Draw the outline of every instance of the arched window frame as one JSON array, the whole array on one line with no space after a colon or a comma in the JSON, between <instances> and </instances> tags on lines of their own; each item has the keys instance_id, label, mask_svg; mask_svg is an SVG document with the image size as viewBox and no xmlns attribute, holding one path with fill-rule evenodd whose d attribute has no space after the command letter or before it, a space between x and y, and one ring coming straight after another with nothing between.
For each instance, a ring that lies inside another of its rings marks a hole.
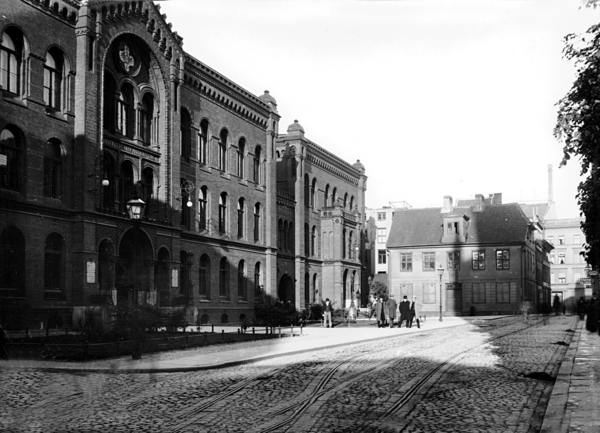
<instances>
[{"instance_id":1,"label":"arched window frame","mask_svg":"<svg viewBox=\"0 0 600 433\"><path fill-rule=\"evenodd\" d=\"M62 162L63 150L61 142L57 139L54 138L47 141L45 147L43 168L44 166L44 177L43 181L44 189L44 196L57 199L61 198L62 192L63 165Z\"/></svg>"},{"instance_id":2,"label":"arched window frame","mask_svg":"<svg viewBox=\"0 0 600 433\"><path fill-rule=\"evenodd\" d=\"M227 258L223 257L220 262L219 271L219 296L222 298L229 299L229 263Z\"/></svg>"},{"instance_id":3,"label":"arched window frame","mask_svg":"<svg viewBox=\"0 0 600 433\"><path fill-rule=\"evenodd\" d=\"M10 27L3 32L0 44L0 86L2 90L15 95L22 95L22 78L24 75L22 69L23 63L24 39L22 34L16 27Z\"/></svg>"},{"instance_id":4,"label":"arched window frame","mask_svg":"<svg viewBox=\"0 0 600 433\"><path fill-rule=\"evenodd\" d=\"M254 208L254 242L259 242L261 237L261 212L260 205L261 204L257 203Z\"/></svg>"},{"instance_id":5,"label":"arched window frame","mask_svg":"<svg viewBox=\"0 0 600 433\"><path fill-rule=\"evenodd\" d=\"M262 151L261 147L257 145L255 149L254 155L253 166L253 180L256 185L262 185L262 179L261 170L262 166L261 161L262 155Z\"/></svg>"},{"instance_id":6,"label":"arched window frame","mask_svg":"<svg viewBox=\"0 0 600 433\"><path fill-rule=\"evenodd\" d=\"M316 196L317 190L317 182L316 178L313 178L311 185L310 198L310 205L312 209L316 209L317 205L317 194Z\"/></svg>"},{"instance_id":7,"label":"arched window frame","mask_svg":"<svg viewBox=\"0 0 600 433\"><path fill-rule=\"evenodd\" d=\"M4 128L0 133L0 154L6 155L6 165L0 165L0 188L16 191L21 191L24 163L23 159L25 154L23 146L22 135L16 128Z\"/></svg>"},{"instance_id":8,"label":"arched window frame","mask_svg":"<svg viewBox=\"0 0 600 433\"><path fill-rule=\"evenodd\" d=\"M200 124L199 139L199 153L198 158L200 163L206 165L208 164L209 158L208 134L209 126L208 121L205 119L203 119Z\"/></svg>"},{"instance_id":9,"label":"arched window frame","mask_svg":"<svg viewBox=\"0 0 600 433\"><path fill-rule=\"evenodd\" d=\"M227 192L222 192L219 197L219 217L218 221L219 229L219 233L223 234L227 233L227 228L228 224L227 217Z\"/></svg>"},{"instance_id":10,"label":"arched window frame","mask_svg":"<svg viewBox=\"0 0 600 433\"><path fill-rule=\"evenodd\" d=\"M189 161L192 153L191 149L192 129L191 127L192 123L191 116L188 111L182 107L180 117L181 117L180 132L180 154L185 160Z\"/></svg>"},{"instance_id":11,"label":"arched window frame","mask_svg":"<svg viewBox=\"0 0 600 433\"><path fill-rule=\"evenodd\" d=\"M241 179L243 179L245 174L245 160L246 142L244 138L240 138L238 142L237 157L237 176Z\"/></svg>"},{"instance_id":12,"label":"arched window frame","mask_svg":"<svg viewBox=\"0 0 600 433\"><path fill-rule=\"evenodd\" d=\"M201 186L199 193L199 231L203 231L207 230L208 212L208 190L207 186Z\"/></svg>"},{"instance_id":13,"label":"arched window frame","mask_svg":"<svg viewBox=\"0 0 600 433\"><path fill-rule=\"evenodd\" d=\"M244 260L240 260L238 265L237 286L238 294L237 292L238 299L243 300L247 300L247 284L246 269L246 265Z\"/></svg>"},{"instance_id":14,"label":"arched window frame","mask_svg":"<svg viewBox=\"0 0 600 433\"><path fill-rule=\"evenodd\" d=\"M316 257L316 251L317 239L316 241L317 235L317 231L316 226L314 226L312 227L311 238L311 255L312 257Z\"/></svg>"},{"instance_id":15,"label":"arched window frame","mask_svg":"<svg viewBox=\"0 0 600 433\"><path fill-rule=\"evenodd\" d=\"M254 273L254 295L256 299L262 295L262 291L261 287L262 283L261 278L262 278L261 273L261 264L262 263L258 262L255 264Z\"/></svg>"},{"instance_id":16,"label":"arched window frame","mask_svg":"<svg viewBox=\"0 0 600 433\"><path fill-rule=\"evenodd\" d=\"M218 169L222 172L227 172L227 154L228 136L228 132L226 129L222 129L219 137L220 137L218 145Z\"/></svg>"},{"instance_id":17,"label":"arched window frame","mask_svg":"<svg viewBox=\"0 0 600 433\"><path fill-rule=\"evenodd\" d=\"M122 135L129 138L133 138L134 104L134 92L132 84L128 82L124 82L116 95L115 104L116 110L115 129Z\"/></svg>"},{"instance_id":18,"label":"arched window frame","mask_svg":"<svg viewBox=\"0 0 600 433\"><path fill-rule=\"evenodd\" d=\"M211 261L207 254L203 254L200 259L199 266L199 295L201 298L208 299L210 298L211 276Z\"/></svg>"},{"instance_id":19,"label":"arched window frame","mask_svg":"<svg viewBox=\"0 0 600 433\"><path fill-rule=\"evenodd\" d=\"M238 238L243 239L245 236L245 201L243 198L239 198L237 205L237 234Z\"/></svg>"},{"instance_id":20,"label":"arched window frame","mask_svg":"<svg viewBox=\"0 0 600 433\"><path fill-rule=\"evenodd\" d=\"M304 225L304 253L307 258L310 254L310 231L309 226L306 222Z\"/></svg>"},{"instance_id":21,"label":"arched window frame","mask_svg":"<svg viewBox=\"0 0 600 433\"><path fill-rule=\"evenodd\" d=\"M146 146L151 146L155 142L154 131L154 111L154 95L150 92L145 92L142 97L139 115L139 123L138 134L142 142Z\"/></svg>"}]
</instances>

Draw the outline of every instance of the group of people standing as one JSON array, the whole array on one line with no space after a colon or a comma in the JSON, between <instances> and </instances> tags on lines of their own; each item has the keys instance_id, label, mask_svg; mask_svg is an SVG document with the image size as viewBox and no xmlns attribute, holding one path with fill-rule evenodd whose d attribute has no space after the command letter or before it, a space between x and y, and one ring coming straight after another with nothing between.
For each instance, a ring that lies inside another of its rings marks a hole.
<instances>
[{"instance_id":1,"label":"group of people standing","mask_svg":"<svg viewBox=\"0 0 600 433\"><path fill-rule=\"evenodd\" d=\"M395 301L393 293L389 296L385 300L383 296L375 297L372 300L370 318L375 316L379 328L386 327L394 328L395 321L398 316L397 312L399 312L399 318L396 324L399 329L404 322L406 327L411 328L414 321L419 329L420 327L420 317L419 313L421 305L417 300L415 295L410 302L405 294L399 304Z\"/></svg>"}]
</instances>

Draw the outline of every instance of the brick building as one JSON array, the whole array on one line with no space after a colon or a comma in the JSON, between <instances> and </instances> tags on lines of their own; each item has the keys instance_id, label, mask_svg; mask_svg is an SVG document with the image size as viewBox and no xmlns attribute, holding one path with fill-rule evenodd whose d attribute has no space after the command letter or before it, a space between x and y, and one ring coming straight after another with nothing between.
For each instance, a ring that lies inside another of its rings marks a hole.
<instances>
[{"instance_id":1,"label":"brick building","mask_svg":"<svg viewBox=\"0 0 600 433\"><path fill-rule=\"evenodd\" d=\"M255 305L280 296L300 308L324 295L342 298L350 275L360 282L360 262L342 254L350 233L358 240L364 221L364 166L351 166L293 130L278 138L279 116L275 99L267 92L257 97L184 51L183 42L152 1L48 0L5 0L0 20L0 315L9 326L77 326L87 309L103 315L108 306L124 302L186 308L189 322L235 323L251 317ZM332 229L337 256L322 256L321 231L335 218L344 222ZM335 189L355 199L343 205L319 200ZM127 206L138 199L144 203L142 219L132 220ZM283 219L293 241L282 249ZM308 190L315 198L313 206L302 206ZM291 164L295 171L280 171L283 164Z\"/></svg>"},{"instance_id":2,"label":"brick building","mask_svg":"<svg viewBox=\"0 0 600 433\"><path fill-rule=\"evenodd\" d=\"M443 208L410 209L395 213L387 248L390 252L389 269L390 290L397 296L416 296L423 305L422 312L432 315L438 314L441 305L444 314L468 314L474 310L477 314L510 313L518 312L524 304L534 312L550 301L550 266L548 255L553 246L543 239L543 227L537 222L529 220L518 204L501 204L501 195L494 195L495 199L484 199L483 195L477 195L471 206L454 207L450 196L445 196ZM441 282L437 270L440 266L444 269Z\"/></svg>"}]
</instances>

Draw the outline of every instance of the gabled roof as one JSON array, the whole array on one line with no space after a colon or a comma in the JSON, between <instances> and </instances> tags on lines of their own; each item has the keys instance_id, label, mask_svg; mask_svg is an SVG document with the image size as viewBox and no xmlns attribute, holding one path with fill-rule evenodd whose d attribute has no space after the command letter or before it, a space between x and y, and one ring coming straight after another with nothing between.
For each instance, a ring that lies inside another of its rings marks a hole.
<instances>
[{"instance_id":1,"label":"gabled roof","mask_svg":"<svg viewBox=\"0 0 600 433\"><path fill-rule=\"evenodd\" d=\"M549 203L519 203L519 205L527 217L531 219L535 219L539 217L540 219L544 220L547 218L547 214L550 209Z\"/></svg>"},{"instance_id":2,"label":"gabled roof","mask_svg":"<svg viewBox=\"0 0 600 433\"><path fill-rule=\"evenodd\" d=\"M497 205L486 205L482 211L473 211L472 207L454 208L452 213L464 215L470 219L466 244L508 244L522 242L526 239L529 221L517 203ZM441 208L423 208L419 209L409 209L402 212L396 212L394 218L387 244L387 248L445 245L441 241L443 234L443 219L445 215L441 213Z\"/></svg>"}]
</instances>

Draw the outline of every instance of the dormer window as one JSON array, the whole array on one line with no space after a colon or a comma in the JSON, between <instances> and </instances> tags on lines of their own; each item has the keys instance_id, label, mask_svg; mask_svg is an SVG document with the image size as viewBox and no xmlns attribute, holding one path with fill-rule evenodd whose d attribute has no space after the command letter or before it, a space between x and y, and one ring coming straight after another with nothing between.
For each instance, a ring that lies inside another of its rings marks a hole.
<instances>
[{"instance_id":1,"label":"dormer window","mask_svg":"<svg viewBox=\"0 0 600 433\"><path fill-rule=\"evenodd\" d=\"M442 243L458 243L465 242L468 238L469 219L467 216L455 213L445 214L443 218L443 232Z\"/></svg>"},{"instance_id":2,"label":"dormer window","mask_svg":"<svg viewBox=\"0 0 600 433\"><path fill-rule=\"evenodd\" d=\"M458 222L451 222L447 223L447 234L459 234L459 226Z\"/></svg>"}]
</instances>

